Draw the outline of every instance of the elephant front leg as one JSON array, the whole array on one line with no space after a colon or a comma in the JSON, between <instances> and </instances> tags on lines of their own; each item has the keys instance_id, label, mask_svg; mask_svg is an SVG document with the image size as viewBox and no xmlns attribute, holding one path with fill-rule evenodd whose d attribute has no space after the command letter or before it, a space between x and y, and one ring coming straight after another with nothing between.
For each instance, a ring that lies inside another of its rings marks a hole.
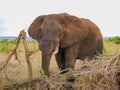
<instances>
[{"instance_id":1,"label":"elephant front leg","mask_svg":"<svg viewBox=\"0 0 120 90\"><path fill-rule=\"evenodd\" d=\"M65 57L64 52L65 54L64 49L59 49L59 52L55 55L57 56L55 56L58 67L60 70L64 70L65 68Z\"/></svg>"},{"instance_id":2,"label":"elephant front leg","mask_svg":"<svg viewBox=\"0 0 120 90\"><path fill-rule=\"evenodd\" d=\"M67 69L71 68L69 69L74 69L77 56L78 56L79 45L77 44L75 44L71 46L66 48L65 51L65 68Z\"/></svg>"},{"instance_id":3,"label":"elephant front leg","mask_svg":"<svg viewBox=\"0 0 120 90\"><path fill-rule=\"evenodd\" d=\"M66 68L65 73L71 71L69 70L73 70L75 66L76 59L78 55L78 48L80 48L76 46L78 45L73 45L73 46L66 48L65 53L65 70ZM66 80L69 82L74 82L75 80L75 78L73 74L71 73L67 76Z\"/></svg>"}]
</instances>

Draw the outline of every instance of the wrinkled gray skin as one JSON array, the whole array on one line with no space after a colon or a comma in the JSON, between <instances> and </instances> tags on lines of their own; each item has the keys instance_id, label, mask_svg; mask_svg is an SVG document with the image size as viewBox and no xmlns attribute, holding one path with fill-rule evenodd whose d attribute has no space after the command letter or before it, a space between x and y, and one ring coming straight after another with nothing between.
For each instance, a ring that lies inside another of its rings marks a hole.
<instances>
[{"instance_id":1,"label":"wrinkled gray skin","mask_svg":"<svg viewBox=\"0 0 120 90\"><path fill-rule=\"evenodd\" d=\"M61 70L69 68L73 69L76 61L76 59L83 59L86 57L92 58L93 56L99 54L97 53L102 54L103 44L103 38L99 29L94 23L87 19L80 18L70 15L67 14L67 13L64 13L60 14L53 14L40 16L36 18L30 26L28 30L29 35L34 39L36 39L39 43L39 47L42 53L42 67L46 75L49 76L49 67L51 56L54 53L56 57L56 61L58 65L58 66Z\"/></svg>"}]
</instances>

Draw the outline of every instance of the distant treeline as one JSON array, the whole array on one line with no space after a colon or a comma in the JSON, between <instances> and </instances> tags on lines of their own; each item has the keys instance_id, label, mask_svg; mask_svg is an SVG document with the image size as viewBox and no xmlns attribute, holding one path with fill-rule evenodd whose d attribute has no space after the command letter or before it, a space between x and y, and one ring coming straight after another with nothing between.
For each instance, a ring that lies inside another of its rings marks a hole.
<instances>
[{"instance_id":1,"label":"distant treeline","mask_svg":"<svg viewBox=\"0 0 120 90\"><path fill-rule=\"evenodd\" d=\"M0 53L8 53L15 47L16 43L16 39L11 40L9 39L2 39L0 42ZM34 43L35 45L36 41L34 40L30 40L26 42L29 43Z\"/></svg>"},{"instance_id":2,"label":"distant treeline","mask_svg":"<svg viewBox=\"0 0 120 90\"><path fill-rule=\"evenodd\" d=\"M0 35L0 41L4 40L4 39L8 40L8 41L17 39L17 37L15 36L3 36L1 37ZM26 41L29 41L34 40L30 37L25 38L28 40Z\"/></svg>"},{"instance_id":3,"label":"distant treeline","mask_svg":"<svg viewBox=\"0 0 120 90\"><path fill-rule=\"evenodd\" d=\"M104 40L110 42L112 42L116 44L120 44L120 36L115 36L117 37L104 37ZM12 41L12 42L18 38L16 37L0 37L0 42L7 41ZM30 37L25 38L28 40L26 41L32 41L34 40Z\"/></svg>"},{"instance_id":4,"label":"distant treeline","mask_svg":"<svg viewBox=\"0 0 120 90\"><path fill-rule=\"evenodd\" d=\"M4 40L5 39L9 41L12 40L14 40L18 37L14 36L0 36L0 41ZM27 41L29 41L34 40L30 37L27 37ZM104 37L105 40L111 38L115 38L113 37Z\"/></svg>"},{"instance_id":5,"label":"distant treeline","mask_svg":"<svg viewBox=\"0 0 120 90\"><path fill-rule=\"evenodd\" d=\"M106 39L106 41L115 43L116 44L120 44L120 37L119 36L115 36L117 37L114 37Z\"/></svg>"}]
</instances>

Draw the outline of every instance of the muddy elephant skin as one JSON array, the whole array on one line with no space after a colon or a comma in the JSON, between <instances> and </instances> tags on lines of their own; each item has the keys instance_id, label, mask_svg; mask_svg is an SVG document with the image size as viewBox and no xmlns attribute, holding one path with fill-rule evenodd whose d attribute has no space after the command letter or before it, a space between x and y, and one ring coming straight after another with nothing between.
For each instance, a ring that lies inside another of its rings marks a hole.
<instances>
[{"instance_id":1,"label":"muddy elephant skin","mask_svg":"<svg viewBox=\"0 0 120 90\"><path fill-rule=\"evenodd\" d=\"M28 30L28 34L34 39L38 41L39 45L39 49L41 50L42 56L42 69L44 70L45 74L49 76L49 67L51 56L54 52L55 55L57 64L59 69L61 70L69 68L73 69L76 61L76 59L83 59L86 57L93 58L94 56L95 55L102 54L103 46L103 38L101 33L99 29L96 24L95 24L91 21L89 19L79 18L75 16L67 14L68 13L61 13L59 14L52 14L39 16L33 21Z\"/></svg>"}]
</instances>

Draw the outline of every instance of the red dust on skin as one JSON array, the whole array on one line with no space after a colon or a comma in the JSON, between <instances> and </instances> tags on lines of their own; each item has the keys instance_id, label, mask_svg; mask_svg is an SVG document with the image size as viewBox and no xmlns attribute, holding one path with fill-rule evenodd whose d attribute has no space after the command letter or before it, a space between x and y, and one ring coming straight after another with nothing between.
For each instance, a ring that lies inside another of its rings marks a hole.
<instances>
[{"instance_id":1,"label":"red dust on skin","mask_svg":"<svg viewBox=\"0 0 120 90\"><path fill-rule=\"evenodd\" d=\"M87 19L81 18L79 18L75 16L64 13L60 14L56 14L44 15L38 17L33 21L28 30L29 35L34 39L36 39L39 43L40 44L39 46L42 52L42 67L46 74L47 73L49 76L49 65L51 57L51 56L56 48L57 47L59 48L58 52L56 55L56 59L58 66L61 70L69 68L73 69L76 61L76 59L83 59L86 57L93 58L94 56L95 55L102 54L103 46L103 38L101 33L98 27L91 21ZM46 57L47 56L49 57Z\"/></svg>"}]
</instances>

